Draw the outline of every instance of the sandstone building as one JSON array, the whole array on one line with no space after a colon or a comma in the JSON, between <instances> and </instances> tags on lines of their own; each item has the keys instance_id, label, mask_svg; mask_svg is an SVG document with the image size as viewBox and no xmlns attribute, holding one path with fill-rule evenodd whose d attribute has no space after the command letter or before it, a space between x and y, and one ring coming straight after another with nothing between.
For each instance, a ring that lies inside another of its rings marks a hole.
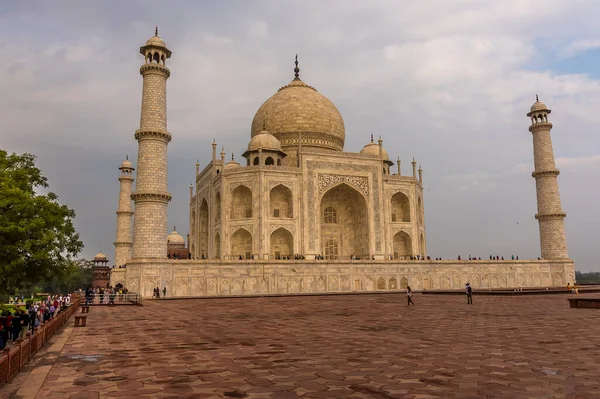
<instances>
[{"instance_id":1,"label":"sandstone building","mask_svg":"<svg viewBox=\"0 0 600 399\"><path fill-rule=\"evenodd\" d=\"M392 163L380 137L375 143L373 136L359 153L344 151L345 127L341 114L330 100L301 80L297 58L293 79L262 104L252 120L250 137L241 162L227 160L223 149L217 157L217 143L213 141L211 161L202 168L196 163L195 186L190 187L189 259L169 259L171 248L185 249L185 240L174 231L167 237L167 205L171 198L167 188L167 148L172 136L167 129L166 84L171 72L165 64L172 54L157 33L139 50L145 59L140 71L143 81L140 127L134 134L139 143L135 192L131 192L133 168L130 163L121 165L122 170L115 258L127 263L127 269L113 269L112 284L121 283L131 291L151 297L153 288L165 286L173 296L189 296L389 290L401 289L409 285L415 289L462 288L467 280L476 288L487 287L558 286L574 280L574 263L568 259L554 158L550 137L549 109L537 100L529 113L534 141L535 176L537 189L542 261L434 261L428 259L424 220L423 171L413 158L411 175L401 175L400 161ZM128 194L135 203L134 211L126 203ZM131 233L131 214L134 219Z\"/></svg>"}]
</instances>

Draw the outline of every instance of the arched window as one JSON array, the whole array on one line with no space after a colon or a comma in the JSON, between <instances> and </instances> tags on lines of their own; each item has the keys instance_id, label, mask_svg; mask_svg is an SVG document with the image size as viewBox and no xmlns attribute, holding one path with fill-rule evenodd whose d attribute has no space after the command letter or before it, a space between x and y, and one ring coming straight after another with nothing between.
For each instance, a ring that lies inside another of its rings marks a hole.
<instances>
[{"instance_id":1,"label":"arched window","mask_svg":"<svg viewBox=\"0 0 600 399\"><path fill-rule=\"evenodd\" d=\"M325 208L324 213L324 223L337 223L337 214L336 209L330 206L330 207Z\"/></svg>"},{"instance_id":2,"label":"arched window","mask_svg":"<svg viewBox=\"0 0 600 399\"><path fill-rule=\"evenodd\" d=\"M274 165L274 161L272 157L267 157L265 161L265 165Z\"/></svg>"},{"instance_id":3,"label":"arched window","mask_svg":"<svg viewBox=\"0 0 600 399\"><path fill-rule=\"evenodd\" d=\"M253 165L259 165L259 158L257 157L255 157L253 161Z\"/></svg>"},{"instance_id":4,"label":"arched window","mask_svg":"<svg viewBox=\"0 0 600 399\"><path fill-rule=\"evenodd\" d=\"M325 259L332 260L333 260L337 259L338 255L338 244L336 240L331 239L326 241L325 246Z\"/></svg>"},{"instance_id":5,"label":"arched window","mask_svg":"<svg viewBox=\"0 0 600 399\"><path fill-rule=\"evenodd\" d=\"M155 61L157 63L159 63L160 56L158 52L156 52L155 54L154 52L153 61Z\"/></svg>"}]
</instances>

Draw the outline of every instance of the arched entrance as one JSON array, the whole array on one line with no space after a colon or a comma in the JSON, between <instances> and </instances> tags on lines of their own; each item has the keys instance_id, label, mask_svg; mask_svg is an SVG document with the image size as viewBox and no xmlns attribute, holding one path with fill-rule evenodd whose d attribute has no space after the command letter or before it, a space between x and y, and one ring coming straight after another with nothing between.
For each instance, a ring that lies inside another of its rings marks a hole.
<instances>
[{"instance_id":1,"label":"arched entrance","mask_svg":"<svg viewBox=\"0 0 600 399\"><path fill-rule=\"evenodd\" d=\"M276 186L271 190L270 195L270 212L269 216L275 218L293 218L293 210L292 193L290 189L285 186L280 184Z\"/></svg>"},{"instance_id":2,"label":"arched entrance","mask_svg":"<svg viewBox=\"0 0 600 399\"><path fill-rule=\"evenodd\" d=\"M283 228L278 228L271 234L270 239L270 255L272 259L282 259L286 257L293 257L293 237L291 233L287 230Z\"/></svg>"},{"instance_id":3,"label":"arched entrance","mask_svg":"<svg viewBox=\"0 0 600 399\"><path fill-rule=\"evenodd\" d=\"M252 237L251 233L244 229L239 229L235 231L231 238L231 256L238 260L240 256L244 259L250 259L252 254Z\"/></svg>"},{"instance_id":4,"label":"arched entrance","mask_svg":"<svg viewBox=\"0 0 600 399\"><path fill-rule=\"evenodd\" d=\"M208 205L206 199L203 199L201 205L199 214L200 218L199 245L200 252L199 255L200 259L208 259Z\"/></svg>"},{"instance_id":5,"label":"arched entrance","mask_svg":"<svg viewBox=\"0 0 600 399\"><path fill-rule=\"evenodd\" d=\"M398 192L392 196L391 201L391 222L410 222L410 203L408 198L403 192Z\"/></svg>"},{"instance_id":6,"label":"arched entrance","mask_svg":"<svg viewBox=\"0 0 600 399\"><path fill-rule=\"evenodd\" d=\"M327 191L321 200L320 208L321 246L321 253L331 259L349 259L352 255L364 259L370 257L369 244L369 234L367 205L363 196L356 190L348 185L343 183ZM337 257L327 256L337 249Z\"/></svg>"},{"instance_id":7,"label":"arched entrance","mask_svg":"<svg viewBox=\"0 0 600 399\"><path fill-rule=\"evenodd\" d=\"M241 219L252 218L252 193L250 189L245 186L241 185L233 190L231 200L230 219Z\"/></svg>"},{"instance_id":8,"label":"arched entrance","mask_svg":"<svg viewBox=\"0 0 600 399\"><path fill-rule=\"evenodd\" d=\"M409 259L412 254L412 243L411 238L405 231L400 231L394 235L393 242L394 259Z\"/></svg>"}]
</instances>

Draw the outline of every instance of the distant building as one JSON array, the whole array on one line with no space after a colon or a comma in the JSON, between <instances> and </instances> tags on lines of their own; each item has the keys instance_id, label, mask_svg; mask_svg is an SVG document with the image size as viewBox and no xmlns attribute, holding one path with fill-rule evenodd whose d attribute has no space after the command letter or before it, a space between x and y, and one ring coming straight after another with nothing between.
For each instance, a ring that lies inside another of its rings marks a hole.
<instances>
[{"instance_id":1,"label":"distant building","mask_svg":"<svg viewBox=\"0 0 600 399\"><path fill-rule=\"evenodd\" d=\"M99 287L105 288L110 285L111 267L107 266L109 261L106 256L101 252L96 254L92 261L93 262L92 271L92 285L94 288Z\"/></svg>"}]
</instances>

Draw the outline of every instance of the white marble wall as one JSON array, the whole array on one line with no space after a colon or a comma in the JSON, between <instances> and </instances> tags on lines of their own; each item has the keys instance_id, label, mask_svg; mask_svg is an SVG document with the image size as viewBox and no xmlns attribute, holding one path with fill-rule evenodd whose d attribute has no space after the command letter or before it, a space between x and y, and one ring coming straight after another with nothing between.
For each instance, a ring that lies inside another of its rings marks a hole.
<instances>
[{"instance_id":1,"label":"white marble wall","mask_svg":"<svg viewBox=\"0 0 600 399\"><path fill-rule=\"evenodd\" d=\"M549 287L564 286L569 282L574 282L574 264L571 260L543 261L403 261L393 262L375 261L364 263L341 261L250 261L246 262L232 261L216 262L212 261L136 259L128 263L123 281L110 280L113 285L121 281L131 292L139 292L145 297L151 297L154 287L167 288L168 296L212 296L313 293L364 291L386 291L403 289L403 281L415 290L462 289L467 281L476 289L528 287Z\"/></svg>"}]
</instances>

